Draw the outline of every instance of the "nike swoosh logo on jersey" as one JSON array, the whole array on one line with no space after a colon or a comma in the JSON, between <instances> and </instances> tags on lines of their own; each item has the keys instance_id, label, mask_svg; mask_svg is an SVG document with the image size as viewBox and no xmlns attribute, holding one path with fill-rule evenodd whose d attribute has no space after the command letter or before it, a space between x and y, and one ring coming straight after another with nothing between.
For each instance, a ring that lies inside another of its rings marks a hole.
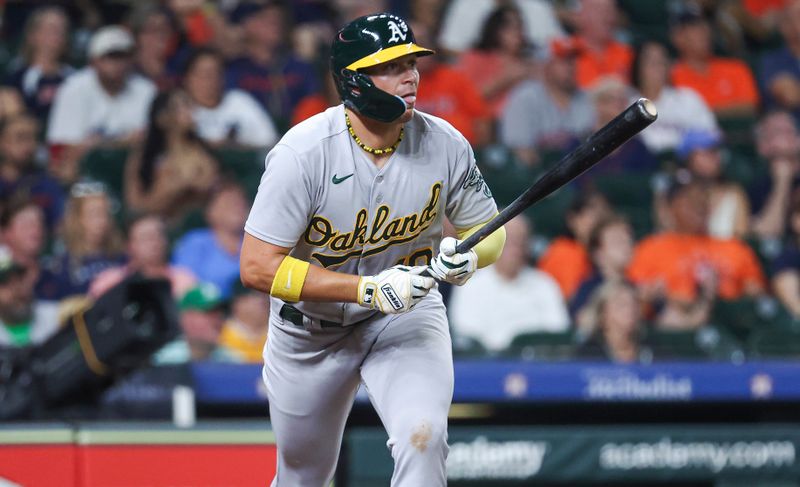
<instances>
[{"instance_id":1,"label":"nike swoosh logo on jersey","mask_svg":"<svg viewBox=\"0 0 800 487\"><path fill-rule=\"evenodd\" d=\"M332 179L332 183L334 184L338 184L346 180L354 175L354 173L352 173L348 175L340 178L336 176L336 174L333 175Z\"/></svg>"}]
</instances>

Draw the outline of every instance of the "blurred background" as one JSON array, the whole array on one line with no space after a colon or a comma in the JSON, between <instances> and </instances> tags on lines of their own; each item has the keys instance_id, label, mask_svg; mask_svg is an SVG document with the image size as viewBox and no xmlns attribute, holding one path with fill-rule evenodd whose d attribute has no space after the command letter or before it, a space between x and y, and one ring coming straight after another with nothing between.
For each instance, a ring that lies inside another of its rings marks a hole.
<instances>
[{"instance_id":1,"label":"blurred background","mask_svg":"<svg viewBox=\"0 0 800 487\"><path fill-rule=\"evenodd\" d=\"M245 221L269 150L291 126L339 102L328 68L329 41L341 25L358 16L387 10L408 19L419 44L436 49L437 56L421 58L417 109L446 119L466 136L498 205L507 205L565 154L639 97L651 98L659 109L658 120L590 171L507 224L508 241L501 259L462 288L442 290L448 303L456 375L447 475L453 485L565 485L800 486L800 132L800 0L160 0L0 0L0 485L265 485L274 473L274 439L270 433L260 367L269 308L266 296L239 285L238 256ZM365 395L359 395L347 428L336 486L385 486L392 467L384 432Z\"/></svg>"}]
</instances>

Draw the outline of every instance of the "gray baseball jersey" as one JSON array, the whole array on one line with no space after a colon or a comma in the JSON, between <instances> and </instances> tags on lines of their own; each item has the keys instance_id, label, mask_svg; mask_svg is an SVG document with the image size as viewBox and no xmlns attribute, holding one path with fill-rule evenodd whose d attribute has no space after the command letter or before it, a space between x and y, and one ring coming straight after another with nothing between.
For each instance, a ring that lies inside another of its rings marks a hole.
<instances>
[{"instance_id":1,"label":"gray baseball jersey","mask_svg":"<svg viewBox=\"0 0 800 487\"><path fill-rule=\"evenodd\" d=\"M488 220L497 212L496 205L475 164L473 152L465 138L448 123L436 117L416 111L405 127L404 139L387 163L380 170L353 141L346 127L343 106L339 105L313 117L291 129L266 157L266 167L245 228L248 233L266 242L292 249L289 255L332 270L359 275L372 275L399 263L410 265L427 264L437 252L442 233L443 216L447 216L456 228L466 229ZM346 325L361 321L374 312L353 303L300 302L294 306L309 317L342 323Z\"/></svg>"}]
</instances>

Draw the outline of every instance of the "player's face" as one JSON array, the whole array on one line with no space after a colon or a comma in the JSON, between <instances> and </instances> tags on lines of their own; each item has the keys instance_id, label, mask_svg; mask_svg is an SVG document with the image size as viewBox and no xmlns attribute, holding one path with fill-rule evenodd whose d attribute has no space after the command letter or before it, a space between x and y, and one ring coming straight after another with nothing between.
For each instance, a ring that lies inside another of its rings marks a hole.
<instances>
[{"instance_id":1,"label":"player's face","mask_svg":"<svg viewBox=\"0 0 800 487\"><path fill-rule=\"evenodd\" d=\"M419 81L419 73L417 69L417 54L410 54L366 69L364 73L369 75L376 87L391 94L399 96L406 102L407 108L406 112L397 120L402 123L407 122L411 118L416 98Z\"/></svg>"}]
</instances>

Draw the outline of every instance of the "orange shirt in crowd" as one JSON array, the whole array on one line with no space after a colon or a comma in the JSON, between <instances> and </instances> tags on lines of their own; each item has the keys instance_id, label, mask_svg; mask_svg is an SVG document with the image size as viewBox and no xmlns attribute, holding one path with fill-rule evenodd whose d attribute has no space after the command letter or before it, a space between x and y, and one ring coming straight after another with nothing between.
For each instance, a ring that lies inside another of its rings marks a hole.
<instances>
[{"instance_id":1,"label":"orange shirt in crowd","mask_svg":"<svg viewBox=\"0 0 800 487\"><path fill-rule=\"evenodd\" d=\"M455 68L469 78L481 93L484 87L497 81L498 73L503 73L507 63L517 63L518 61L496 53L474 49L466 52L461 55ZM484 98L490 109L491 116L495 119L499 117L509 93L516 85L512 85L490 98ZM427 77L421 80L420 86L427 82Z\"/></svg>"},{"instance_id":2,"label":"orange shirt in crowd","mask_svg":"<svg viewBox=\"0 0 800 487\"><path fill-rule=\"evenodd\" d=\"M297 104L292 114L291 121L291 127L313 116L326 110L330 106L323 95L319 94L312 94L304 97Z\"/></svg>"},{"instance_id":3,"label":"orange shirt in crowd","mask_svg":"<svg viewBox=\"0 0 800 487\"><path fill-rule=\"evenodd\" d=\"M625 44L615 41L608 44L604 50L598 51L587 47L577 58L576 65L576 74L578 85L582 88L587 89L596 81L604 76L613 75L619 76L623 80L628 80L633 59L633 52L630 47Z\"/></svg>"},{"instance_id":4,"label":"orange shirt in crowd","mask_svg":"<svg viewBox=\"0 0 800 487\"><path fill-rule=\"evenodd\" d=\"M711 237L666 233L646 238L636 246L633 258L628 270L628 277L636 284L663 282L670 298L691 301L696 298L698 290L698 276L705 272L713 272L717 277L717 295L725 300L737 299L744 296L748 288L765 289L765 278L755 254L745 243L734 239L718 239Z\"/></svg>"},{"instance_id":5,"label":"orange shirt in crowd","mask_svg":"<svg viewBox=\"0 0 800 487\"><path fill-rule=\"evenodd\" d=\"M551 275L556 281L561 289L563 295L566 300L570 300L582 282L589 277L592 271L592 265L588 253L584 247L574 239L563 237L559 237L550 244L545 252L540 258L538 264L539 269Z\"/></svg>"},{"instance_id":6,"label":"orange shirt in crowd","mask_svg":"<svg viewBox=\"0 0 800 487\"><path fill-rule=\"evenodd\" d=\"M734 59L716 58L711 60L705 73L698 72L684 62L677 62L672 69L672 81L675 86L692 88L701 95L712 110L717 110L745 104L757 107L759 100L756 83L750 70L744 62Z\"/></svg>"},{"instance_id":7,"label":"orange shirt in crowd","mask_svg":"<svg viewBox=\"0 0 800 487\"><path fill-rule=\"evenodd\" d=\"M475 122L491 118L489 107L483 99L474 83L462 73L445 65L438 64L433 70L425 73L419 86L415 106L419 110L442 118L451 123L472 145L476 144Z\"/></svg>"}]
</instances>

